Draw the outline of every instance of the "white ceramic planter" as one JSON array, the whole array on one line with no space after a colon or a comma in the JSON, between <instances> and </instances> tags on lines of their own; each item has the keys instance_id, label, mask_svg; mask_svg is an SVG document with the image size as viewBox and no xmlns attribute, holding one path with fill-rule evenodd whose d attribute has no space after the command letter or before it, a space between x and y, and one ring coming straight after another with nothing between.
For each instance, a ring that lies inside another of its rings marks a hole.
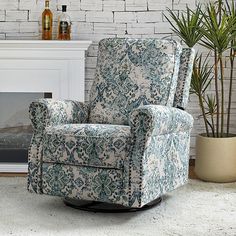
<instances>
[{"instance_id":1,"label":"white ceramic planter","mask_svg":"<svg viewBox=\"0 0 236 236\"><path fill-rule=\"evenodd\" d=\"M217 182L231 182L236 181L236 137L235 135L231 137L225 138L217 138L207 137L203 135L198 135L196 141L196 153L195 168L195 172L199 178L206 181Z\"/></svg>"}]
</instances>

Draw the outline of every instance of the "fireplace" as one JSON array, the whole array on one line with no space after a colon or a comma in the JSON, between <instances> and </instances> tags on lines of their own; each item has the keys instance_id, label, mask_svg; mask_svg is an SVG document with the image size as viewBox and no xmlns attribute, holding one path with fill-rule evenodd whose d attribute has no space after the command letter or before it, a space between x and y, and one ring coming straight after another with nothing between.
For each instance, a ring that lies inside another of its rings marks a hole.
<instances>
[{"instance_id":1,"label":"fireplace","mask_svg":"<svg viewBox=\"0 0 236 236\"><path fill-rule=\"evenodd\" d=\"M80 101L84 101L84 86L85 80L84 76L85 66L85 52L91 43L90 41L42 41L38 40L28 41L21 40L17 41L0 41L0 94L7 93L23 94L24 93L31 94L29 93L39 94L41 98L50 94L53 99L74 99ZM31 126L23 123L15 126L1 127L2 139L0 142L4 150L0 154L0 172L27 172L27 154L27 146L31 137ZM4 114L4 111L0 110L0 116ZM23 155L23 158L18 158Z\"/></svg>"},{"instance_id":2,"label":"fireplace","mask_svg":"<svg viewBox=\"0 0 236 236\"><path fill-rule=\"evenodd\" d=\"M28 115L28 108L30 103L34 100L41 98L52 98L52 93L36 93L38 94L30 93L0 93L0 109L1 113L0 118L0 163L27 163L28 155L28 148L31 140L32 134L32 127Z\"/></svg>"}]
</instances>

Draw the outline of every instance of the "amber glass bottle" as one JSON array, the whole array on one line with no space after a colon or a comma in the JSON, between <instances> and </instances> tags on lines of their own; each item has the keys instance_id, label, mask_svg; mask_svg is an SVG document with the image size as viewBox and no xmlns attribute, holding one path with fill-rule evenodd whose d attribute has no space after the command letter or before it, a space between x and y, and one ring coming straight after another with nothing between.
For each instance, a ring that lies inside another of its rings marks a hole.
<instances>
[{"instance_id":1,"label":"amber glass bottle","mask_svg":"<svg viewBox=\"0 0 236 236\"><path fill-rule=\"evenodd\" d=\"M45 3L45 9L42 14L42 39L45 40L51 40L52 38L52 27L53 19L53 15L50 9L49 8L49 0L46 0Z\"/></svg>"},{"instance_id":2,"label":"amber glass bottle","mask_svg":"<svg viewBox=\"0 0 236 236\"><path fill-rule=\"evenodd\" d=\"M62 13L59 17L58 22L58 34L57 39L60 40L70 40L71 38L71 21L69 16L66 11L67 11L67 7L66 5L62 5Z\"/></svg>"}]
</instances>

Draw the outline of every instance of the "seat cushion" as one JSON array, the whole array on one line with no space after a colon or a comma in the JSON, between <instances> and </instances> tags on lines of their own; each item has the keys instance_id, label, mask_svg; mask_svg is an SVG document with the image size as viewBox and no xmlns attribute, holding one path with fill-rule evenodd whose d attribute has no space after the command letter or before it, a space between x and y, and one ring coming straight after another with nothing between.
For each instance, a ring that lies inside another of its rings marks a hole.
<instances>
[{"instance_id":1,"label":"seat cushion","mask_svg":"<svg viewBox=\"0 0 236 236\"><path fill-rule=\"evenodd\" d=\"M122 169L124 158L128 158L130 146L130 127L121 125L93 124L69 124L67 125L62 125L47 127L45 131L45 137L43 143L43 162L56 163L75 165L89 166Z\"/></svg>"}]
</instances>

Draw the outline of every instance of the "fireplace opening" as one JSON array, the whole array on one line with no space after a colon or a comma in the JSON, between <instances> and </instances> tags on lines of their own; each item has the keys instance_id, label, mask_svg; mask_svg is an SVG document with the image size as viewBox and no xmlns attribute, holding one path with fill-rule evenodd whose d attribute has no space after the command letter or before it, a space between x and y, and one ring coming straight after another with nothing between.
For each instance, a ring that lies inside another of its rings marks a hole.
<instances>
[{"instance_id":1,"label":"fireplace opening","mask_svg":"<svg viewBox=\"0 0 236 236\"><path fill-rule=\"evenodd\" d=\"M32 134L32 129L28 113L29 104L34 100L41 98L52 98L52 93L0 93L0 163L27 163L28 159L28 148L31 140Z\"/></svg>"}]
</instances>

